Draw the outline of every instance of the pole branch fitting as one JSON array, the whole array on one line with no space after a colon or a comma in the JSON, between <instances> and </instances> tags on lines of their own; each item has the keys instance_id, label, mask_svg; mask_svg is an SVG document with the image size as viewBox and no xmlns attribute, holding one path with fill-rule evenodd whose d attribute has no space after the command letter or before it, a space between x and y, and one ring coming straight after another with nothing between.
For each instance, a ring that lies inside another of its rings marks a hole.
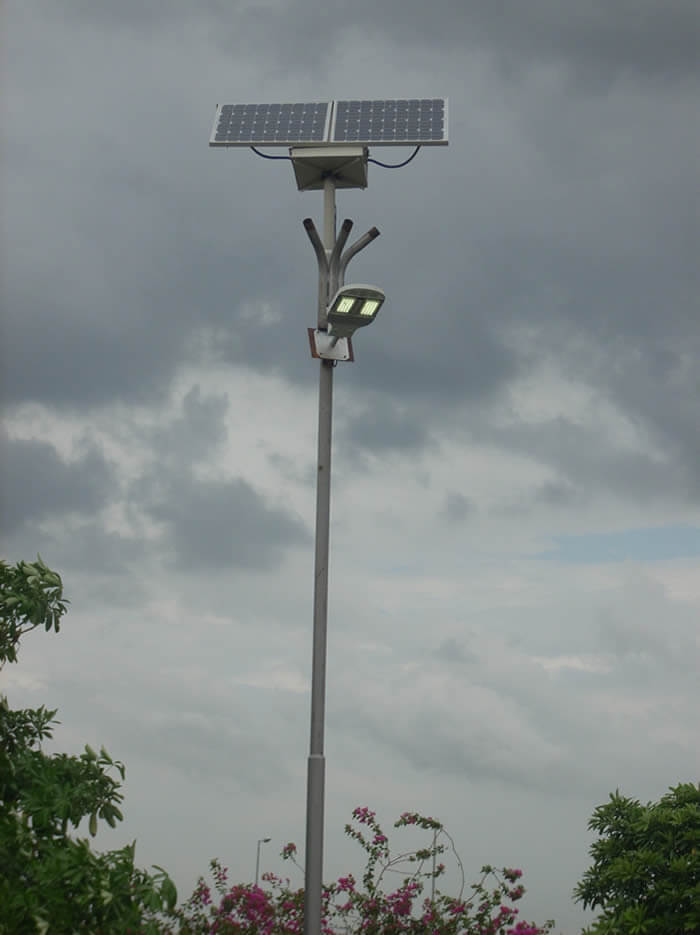
<instances>
[{"instance_id":1,"label":"pole branch fitting","mask_svg":"<svg viewBox=\"0 0 700 935\"><path fill-rule=\"evenodd\" d=\"M351 245L340 258L337 274L338 287L344 285L346 268L354 256L381 234L376 225Z\"/></svg>"}]
</instances>

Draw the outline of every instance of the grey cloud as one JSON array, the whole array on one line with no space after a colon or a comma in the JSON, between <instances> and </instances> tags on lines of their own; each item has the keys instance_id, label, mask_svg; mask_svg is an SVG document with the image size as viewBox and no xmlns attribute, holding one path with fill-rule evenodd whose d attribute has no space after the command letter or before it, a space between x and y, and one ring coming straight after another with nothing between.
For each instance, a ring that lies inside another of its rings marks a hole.
<instances>
[{"instance_id":1,"label":"grey cloud","mask_svg":"<svg viewBox=\"0 0 700 935\"><path fill-rule=\"evenodd\" d=\"M42 538L46 543L47 554L53 553L59 560L61 569L74 569L87 574L95 573L116 576L128 571L131 566L143 559L146 551L146 544L143 539L108 531L98 522L87 522L65 527L59 532L44 533ZM113 594L116 586L111 583L105 586ZM117 592L121 586L116 585Z\"/></svg>"},{"instance_id":2,"label":"grey cloud","mask_svg":"<svg viewBox=\"0 0 700 935\"><path fill-rule=\"evenodd\" d=\"M686 191L694 184L694 135L686 116L694 89L657 82L651 95L619 81L604 97L577 83L513 81L484 67L483 112L523 116L501 146L470 132L469 121L482 115L453 94L454 125L464 138L408 168L398 196L393 173L373 176L373 217L388 235L356 262L388 287L390 301L372 332L357 339L358 363L343 370L343 381L357 395L381 393L384 403L348 426L356 443L416 451L466 401L485 404L541 356L555 355L566 369L601 388L668 442L672 486L685 498L697 485L695 385L690 371L681 380L656 379L697 336L693 307L697 223ZM202 345L222 359L311 386L314 379L303 338L314 296L313 260L298 222L305 209L280 163L264 166L270 190L267 200L248 189L255 170L232 176L233 167L250 154L207 152L205 124L185 102L175 127L172 116L177 89L152 88L136 62L129 77L95 71L95 87L109 88L110 120L95 126L78 154L66 131L71 107L90 110L93 92L62 65L61 75L75 100L44 119L59 151L76 157L46 161L17 116L8 206L17 234L7 239L8 301L1 354L5 401L33 399L75 407L161 398L184 360L201 358ZM491 4L449 5L424 28L422 8L410 3L390 23L427 47L440 29L508 57L517 50L524 62L539 61L537 47L559 61L605 58L614 46L620 69L645 61L649 75L661 72L668 49L675 49L670 77L677 77L692 4L635 5L635 14L596 5L584 8L541 2L505 11ZM196 8L153 3L145 7L65 4L67 14L158 24L154 56L171 54L171 37L161 26L182 16L188 28L224 13L217 2ZM231 29L279 30L298 8L226 9ZM608 465L619 477L629 470L636 491L659 488L665 469L640 459L611 458ZM322 31L362 14L328 9L313 28ZM598 482L600 471L563 469L562 484ZM29 105L15 112L29 115L38 89L34 73L21 82ZM265 303L281 314L285 330L254 313ZM115 93L119 83L142 89L143 101ZM138 151L124 148L121 126L142 142ZM511 437L509 443L537 448L542 437ZM420 224L437 206L443 218L439 226ZM624 363L628 349L639 349L640 364ZM372 10L378 36L386 23ZM407 253L416 260L406 276ZM80 276L71 272L80 255Z\"/></svg>"},{"instance_id":3,"label":"grey cloud","mask_svg":"<svg viewBox=\"0 0 700 935\"><path fill-rule=\"evenodd\" d=\"M397 406L383 399L379 396L374 396L363 412L347 420L341 436L345 445L352 451L359 449L367 449L375 453L381 453L387 450L394 450L409 452L425 447L430 441L430 433L426 426L420 422L410 408Z\"/></svg>"},{"instance_id":4,"label":"grey cloud","mask_svg":"<svg viewBox=\"0 0 700 935\"><path fill-rule=\"evenodd\" d=\"M9 535L24 524L71 513L89 514L98 512L116 492L117 486L113 469L98 449L89 445L84 453L70 462L63 460L51 444L33 439L12 439L0 436L0 448L2 452L2 467L0 475L0 513L4 532Z\"/></svg>"},{"instance_id":5,"label":"grey cloud","mask_svg":"<svg viewBox=\"0 0 700 935\"><path fill-rule=\"evenodd\" d=\"M219 571L233 566L246 569L271 569L280 563L285 548L308 544L312 539L302 520L282 508L270 504L243 479L220 481L199 481L187 474L174 474L163 478L147 477L132 487L132 507L144 508L155 519L165 524L167 531L162 543L167 551L171 551L178 566L191 571L212 570Z\"/></svg>"},{"instance_id":6,"label":"grey cloud","mask_svg":"<svg viewBox=\"0 0 700 935\"><path fill-rule=\"evenodd\" d=\"M601 485L599 479L585 485L585 490L566 480L553 479L547 481L492 508L492 513L516 516L526 514L539 507L544 506L562 509L581 506L590 501L594 493L600 490ZM548 455L535 445L530 452L532 456L549 464Z\"/></svg>"},{"instance_id":7,"label":"grey cloud","mask_svg":"<svg viewBox=\"0 0 700 935\"><path fill-rule=\"evenodd\" d=\"M449 638L441 643L435 653L435 657L440 660L450 663L456 663L460 665L473 665L478 661L478 657L470 650L466 650L462 644L453 638Z\"/></svg>"},{"instance_id":8,"label":"grey cloud","mask_svg":"<svg viewBox=\"0 0 700 935\"><path fill-rule=\"evenodd\" d=\"M695 679L700 661L700 648L697 642L697 614L694 606L670 599L661 586L642 574L630 573L624 587L610 598L600 610L596 623L596 634L599 646L614 658L621 671L635 677L641 672L642 683L651 686L667 678L677 685L684 678Z\"/></svg>"},{"instance_id":9,"label":"grey cloud","mask_svg":"<svg viewBox=\"0 0 700 935\"><path fill-rule=\"evenodd\" d=\"M247 358L264 368L266 360L262 353L268 346L256 325L237 318L234 311L255 296L255 283L269 275L268 294L274 303L285 279L279 263L262 242L256 260L231 259L224 241L208 250L202 247L200 232L211 225L202 204L191 211L187 229L183 229L182 208L177 206L176 183L171 193L163 192L164 203L156 208L168 237L157 236L152 229L148 203L135 193L125 193L116 200L132 207L137 219L117 219L96 238L90 231L74 230L72 240L61 241L47 223L36 232L36 247L49 255L52 261L35 272L18 260L5 290L7 311L3 320L2 375L2 397L6 404L29 399L76 408L102 405L115 398L141 402L163 399L177 367L190 356L201 356L202 333L226 330L226 341L217 341L217 351L236 360ZM66 279L57 291L51 266L73 269L78 251L81 257L80 281ZM115 213L109 202L99 210L93 201L78 201L77 211ZM67 181L68 191L81 188L77 169ZM7 244L8 267L17 248ZM237 281L234 295L229 288L232 276ZM214 288L204 302L209 282ZM114 186L107 184L100 186L112 191ZM148 170L157 175L157 166Z\"/></svg>"},{"instance_id":10,"label":"grey cloud","mask_svg":"<svg viewBox=\"0 0 700 935\"><path fill-rule=\"evenodd\" d=\"M140 664L131 658L137 645L141 654L151 641L168 640L163 633L138 634L138 627L126 623L104 637L104 644L110 647L115 665L97 678L92 666L78 667L72 658L51 679L56 697L60 699L61 720L76 722L87 698L99 716L101 734L108 738L108 750L128 762L134 755L170 765L194 781L223 780L246 792L260 790L272 794L289 782L288 758L280 755L294 735L305 700L303 696L264 692L257 688L230 685L231 668L210 659L208 677L203 683L198 680L198 646L194 646L188 666L183 667L181 655L175 673L169 668L170 654L165 646L155 668ZM125 692L124 672L128 672L128 692ZM149 705L143 708L143 698L149 699ZM222 715L222 698L227 708ZM223 640L223 647L230 646L230 641ZM136 634L138 643L130 642Z\"/></svg>"},{"instance_id":11,"label":"grey cloud","mask_svg":"<svg viewBox=\"0 0 700 935\"><path fill-rule=\"evenodd\" d=\"M267 739L254 735L249 729L250 721L248 711L232 712L225 718L214 714L205 719L188 717L186 713L148 724L122 726L126 734L124 741L130 748L169 764L182 771L194 780L218 778L233 784L246 792L263 790L271 794L289 782L289 773L280 759L278 750ZM240 727L232 727L239 720Z\"/></svg>"},{"instance_id":12,"label":"grey cloud","mask_svg":"<svg viewBox=\"0 0 700 935\"><path fill-rule=\"evenodd\" d=\"M537 502L553 506L569 506L581 502L581 493L576 487L569 483L556 480L552 480L544 483L537 488L534 494L534 498Z\"/></svg>"},{"instance_id":13,"label":"grey cloud","mask_svg":"<svg viewBox=\"0 0 700 935\"><path fill-rule=\"evenodd\" d=\"M534 493L537 498L553 505L558 505L574 499L579 491L581 495L605 489L613 491L621 497L646 500L653 498L660 502L667 500L693 500L696 496L693 482L684 463L667 456L663 459L638 451L625 450L598 430L562 417L531 424L516 424L506 428L495 428L489 425L481 425L476 434L483 440L525 453L558 472L561 479L546 485Z\"/></svg>"},{"instance_id":14,"label":"grey cloud","mask_svg":"<svg viewBox=\"0 0 700 935\"><path fill-rule=\"evenodd\" d=\"M442 711L438 717L436 711L414 711L405 720L380 718L367 713L357 717L358 724L375 742L393 749L416 769L430 773L448 773L465 781L498 780L508 785L515 784L525 788L556 788L563 791L574 782L585 784L565 755L565 748L552 745L528 730L527 737L517 736L518 728L513 724L510 728L464 712L464 721L458 721L454 714L447 719Z\"/></svg>"},{"instance_id":15,"label":"grey cloud","mask_svg":"<svg viewBox=\"0 0 700 935\"><path fill-rule=\"evenodd\" d=\"M464 781L496 781L525 788L554 789L561 793L589 794L614 776L626 761L662 779L664 769L639 741L639 730L657 732L670 757L685 761L693 750L682 738L695 736L694 722L688 710L676 723L677 731L662 736L663 727L678 709L673 694L698 692L691 680L697 664L690 663L682 673L678 668L669 669L665 660L646 653L643 659L620 659L607 671L564 668L560 673L548 673L538 664L477 632L472 635L468 652L460 639L445 639L428 662L424 653L414 659L420 666L406 673L384 670L384 689L370 691L371 702L342 707L336 718L383 748L395 751L415 769L461 777ZM401 703L390 706L383 704L384 690ZM599 719L607 697L609 708L604 726ZM666 606L666 617L676 610Z\"/></svg>"},{"instance_id":16,"label":"grey cloud","mask_svg":"<svg viewBox=\"0 0 700 935\"><path fill-rule=\"evenodd\" d=\"M442 512L443 516L451 523L462 523L472 514L475 508L473 503L461 493L455 491L447 492L444 506Z\"/></svg>"},{"instance_id":17,"label":"grey cloud","mask_svg":"<svg viewBox=\"0 0 700 935\"><path fill-rule=\"evenodd\" d=\"M203 395L199 385L195 385L187 393L182 402L181 412L172 422L143 430L138 430L144 441L157 453L160 459L171 459L178 464L199 462L204 460L227 439L225 419L229 404L228 395Z\"/></svg>"},{"instance_id":18,"label":"grey cloud","mask_svg":"<svg viewBox=\"0 0 700 935\"><path fill-rule=\"evenodd\" d=\"M211 38L232 56L277 51L271 67L296 66L312 50L321 60L331 53L335 38L346 29L371 23L372 33L399 46L458 47L469 53L484 52L497 56L506 71L532 63L556 63L585 69L591 81L595 71L609 77L626 73L679 76L695 70L697 62L697 8L691 0L672 0L662 6L653 0L619 0L614 6L595 0L582 5L570 0L536 0L525 5L516 2L498 3L481 0L465 5L456 0L440 0L428 7L414 0L400 4L400 13L392 2L379 7L362 0L348 6L336 0L323 4L318 0L305 4L302 11L284 4L257 6L245 4L224 5L218 0L207 0L197 6L196 16L188 4L153 0L146 4L125 3L116 8L106 0L90 4L80 0L64 0L62 14L91 21L103 28L137 28L155 36L167 26L176 23L182 28L198 21L220 25ZM294 36L294 43L279 43L278 36Z\"/></svg>"},{"instance_id":19,"label":"grey cloud","mask_svg":"<svg viewBox=\"0 0 700 935\"><path fill-rule=\"evenodd\" d=\"M300 464L293 458L273 452L267 455L267 459L270 465L285 479L294 483L312 487L315 486L317 475L315 463L311 462L307 462Z\"/></svg>"},{"instance_id":20,"label":"grey cloud","mask_svg":"<svg viewBox=\"0 0 700 935\"><path fill-rule=\"evenodd\" d=\"M631 360L622 357L609 382L612 396L624 411L647 427L648 431L677 467L677 473L668 473L667 480L680 494L689 493L696 501L700 496L700 382L697 375L697 362L700 357L700 326L697 326L694 338L686 339L683 353L675 353L653 346L641 351Z\"/></svg>"},{"instance_id":21,"label":"grey cloud","mask_svg":"<svg viewBox=\"0 0 700 935\"><path fill-rule=\"evenodd\" d=\"M464 5L455 0L446 0L428 8L414 1L402 6L404 14L394 25L397 38L424 36L430 41L465 42L468 48L492 52L509 71L516 63L553 63L607 72L610 76L631 71L637 74L676 75L695 71L697 62L695 38L698 25L697 9L691 0L678 0L661 6L653 0L624 0L612 6L600 0L581 5L571 0L536 0L527 4L480 2Z\"/></svg>"}]
</instances>

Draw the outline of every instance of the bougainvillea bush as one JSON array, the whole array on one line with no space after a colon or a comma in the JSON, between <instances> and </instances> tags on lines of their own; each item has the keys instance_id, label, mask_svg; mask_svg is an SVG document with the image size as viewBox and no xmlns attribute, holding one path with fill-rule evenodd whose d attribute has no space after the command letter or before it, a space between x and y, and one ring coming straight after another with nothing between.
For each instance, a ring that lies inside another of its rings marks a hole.
<instances>
[{"instance_id":1,"label":"bougainvillea bush","mask_svg":"<svg viewBox=\"0 0 700 935\"><path fill-rule=\"evenodd\" d=\"M463 869L451 838L438 820L406 811L394 824L395 829L412 825L431 833L429 844L424 848L391 856L388 839L377 822L375 813L364 807L357 807L345 830L366 852L366 867L360 882L351 873L324 887L322 935L542 935L554 927L551 921L538 925L518 919L516 904L524 894L521 869L483 867L478 881L466 895ZM171 933L181 935L297 935L303 931L304 889L291 887L289 880L270 873L264 875L265 888L252 884L228 884L226 869L216 860L211 862L213 888L201 878L192 896L182 908L173 912ZM445 873L445 866L436 859L447 850L447 840L463 881L457 896L448 896L432 888L432 880ZM295 844L287 844L280 856L297 865ZM390 873L401 873L403 881L394 889L385 885ZM426 880L431 880L431 894L424 894Z\"/></svg>"}]
</instances>

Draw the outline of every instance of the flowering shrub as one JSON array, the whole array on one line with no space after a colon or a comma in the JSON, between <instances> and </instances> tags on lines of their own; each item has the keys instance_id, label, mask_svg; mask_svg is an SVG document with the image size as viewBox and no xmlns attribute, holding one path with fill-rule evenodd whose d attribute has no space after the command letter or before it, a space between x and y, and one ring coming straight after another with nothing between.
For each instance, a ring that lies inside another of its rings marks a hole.
<instances>
[{"instance_id":1,"label":"flowering shrub","mask_svg":"<svg viewBox=\"0 0 700 935\"><path fill-rule=\"evenodd\" d=\"M366 851L367 861L360 887L351 873L326 886L323 891L321 935L543 935L554 926L551 921L541 926L517 920L518 909L513 906L525 893L521 869L482 867L480 880L471 886L471 895L466 898L463 868L452 839L438 820L407 811L394 824L395 829L411 825L433 833L429 846L392 857L388 839L377 822L375 813L365 807L357 807L344 831ZM215 859L210 864L215 883L216 899L203 878L183 908L170 914L177 927L163 930L169 935L285 935L300 935L303 931L304 889L292 889L289 881L269 872L263 875L267 889L252 884L228 886L226 869ZM446 867L435 859L447 849L441 838L448 841L462 877L461 889L455 898L436 891L434 897L423 897L424 881L442 876ZM386 893L381 885L389 871L404 873L405 880L395 889ZM280 855L297 866L295 844L288 843ZM428 860L432 863L429 870L424 869Z\"/></svg>"}]
</instances>

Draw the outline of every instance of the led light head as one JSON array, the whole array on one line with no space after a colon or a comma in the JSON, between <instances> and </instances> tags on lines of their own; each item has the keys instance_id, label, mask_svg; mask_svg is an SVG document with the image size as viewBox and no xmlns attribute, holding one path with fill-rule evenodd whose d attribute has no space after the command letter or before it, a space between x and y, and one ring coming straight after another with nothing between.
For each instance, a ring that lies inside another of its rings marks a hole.
<instances>
[{"instance_id":1,"label":"led light head","mask_svg":"<svg viewBox=\"0 0 700 935\"><path fill-rule=\"evenodd\" d=\"M385 299L385 294L380 288L365 284L351 284L340 288L333 298L329 306L327 315L330 333L335 337L349 337L359 328L370 324L375 318Z\"/></svg>"}]
</instances>

